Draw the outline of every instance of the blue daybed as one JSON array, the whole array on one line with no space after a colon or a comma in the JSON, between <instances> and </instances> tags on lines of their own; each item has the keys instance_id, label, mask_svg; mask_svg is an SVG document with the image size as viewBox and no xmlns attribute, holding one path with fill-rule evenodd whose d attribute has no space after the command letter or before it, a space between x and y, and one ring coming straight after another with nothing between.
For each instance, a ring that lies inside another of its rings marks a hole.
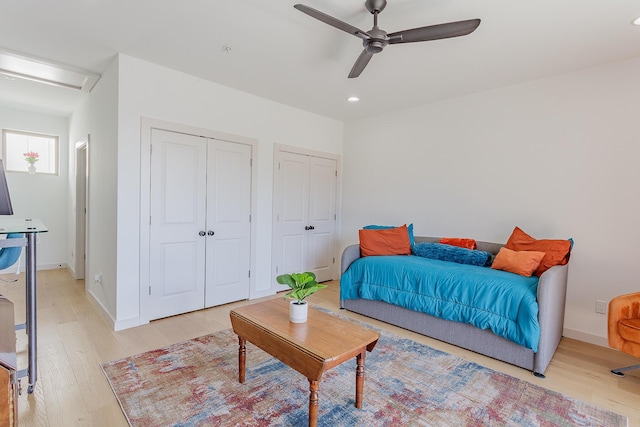
<instances>
[{"instance_id":1,"label":"blue daybed","mask_svg":"<svg viewBox=\"0 0 640 427\"><path fill-rule=\"evenodd\" d=\"M485 267L462 264L413 256L376 256L360 258L360 245L347 246L342 254L341 277L341 307L397 326L459 346L532 371L537 376L542 377L562 337L567 282L568 264L551 267L539 277L526 277ZM503 244L477 241L477 250L497 254ZM440 238L415 236L415 243L438 242Z\"/></svg>"}]
</instances>

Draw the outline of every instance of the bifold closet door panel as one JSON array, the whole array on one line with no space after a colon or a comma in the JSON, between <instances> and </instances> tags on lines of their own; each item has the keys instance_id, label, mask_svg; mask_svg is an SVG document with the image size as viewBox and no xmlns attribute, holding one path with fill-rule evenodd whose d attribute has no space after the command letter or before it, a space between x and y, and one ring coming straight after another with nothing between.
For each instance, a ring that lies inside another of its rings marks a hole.
<instances>
[{"instance_id":1,"label":"bifold closet door panel","mask_svg":"<svg viewBox=\"0 0 640 427\"><path fill-rule=\"evenodd\" d=\"M337 162L335 160L315 157L311 157L309 168L309 223L313 228L308 232L307 255L307 270L315 273L319 282L333 279L334 253L336 233Z\"/></svg>"},{"instance_id":2,"label":"bifold closet door panel","mask_svg":"<svg viewBox=\"0 0 640 427\"><path fill-rule=\"evenodd\" d=\"M150 263L150 291L149 305L145 308L150 314L150 319L154 319L204 308L205 258L206 236L201 235L206 226L206 193L207 143L205 139L194 136L159 130L152 130L151 174Z\"/></svg>"},{"instance_id":3,"label":"bifold closet door panel","mask_svg":"<svg viewBox=\"0 0 640 427\"><path fill-rule=\"evenodd\" d=\"M309 178L309 157L295 153L281 152L275 183L277 188L273 190L277 194L274 202L277 206L276 221L276 232L274 244L274 256L277 260L277 274L282 274L305 271L306 263L306 250L308 239Z\"/></svg>"},{"instance_id":4,"label":"bifold closet door panel","mask_svg":"<svg viewBox=\"0 0 640 427\"><path fill-rule=\"evenodd\" d=\"M205 306L209 307L249 298L250 280L250 247L251 183L252 179L251 160L251 146L216 140L209 143L207 183L207 230Z\"/></svg>"}]
</instances>

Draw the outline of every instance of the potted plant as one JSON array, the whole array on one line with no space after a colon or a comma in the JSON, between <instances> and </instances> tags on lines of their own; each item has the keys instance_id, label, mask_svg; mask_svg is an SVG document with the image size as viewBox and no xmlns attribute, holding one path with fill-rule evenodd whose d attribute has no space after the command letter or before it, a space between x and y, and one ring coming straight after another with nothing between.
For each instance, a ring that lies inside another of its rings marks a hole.
<instances>
[{"instance_id":1,"label":"potted plant","mask_svg":"<svg viewBox=\"0 0 640 427\"><path fill-rule=\"evenodd\" d=\"M290 303L290 314L289 318L292 323L305 323L307 319L308 309L306 298L321 289L328 286L317 283L315 274L311 272L304 272L302 273L296 273L279 275L276 279L278 283L289 286L292 289L283 298L289 297L293 299Z\"/></svg>"}]
</instances>

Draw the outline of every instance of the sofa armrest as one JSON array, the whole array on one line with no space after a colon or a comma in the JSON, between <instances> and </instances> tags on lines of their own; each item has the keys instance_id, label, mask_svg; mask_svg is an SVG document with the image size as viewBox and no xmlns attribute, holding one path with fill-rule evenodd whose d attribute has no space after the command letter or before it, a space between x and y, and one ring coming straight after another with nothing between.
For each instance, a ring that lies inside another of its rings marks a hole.
<instances>
[{"instance_id":1,"label":"sofa armrest","mask_svg":"<svg viewBox=\"0 0 640 427\"><path fill-rule=\"evenodd\" d=\"M354 245L347 246L344 250L342 254L341 263L341 275L346 271L353 262L361 257L360 250L360 244L352 244Z\"/></svg>"},{"instance_id":2,"label":"sofa armrest","mask_svg":"<svg viewBox=\"0 0 640 427\"><path fill-rule=\"evenodd\" d=\"M538 285L537 298L539 311L538 316L540 328L540 341L534 365L534 372L543 373L551 359L562 337L563 333L568 271L568 264L555 266L543 273L540 277Z\"/></svg>"}]
</instances>

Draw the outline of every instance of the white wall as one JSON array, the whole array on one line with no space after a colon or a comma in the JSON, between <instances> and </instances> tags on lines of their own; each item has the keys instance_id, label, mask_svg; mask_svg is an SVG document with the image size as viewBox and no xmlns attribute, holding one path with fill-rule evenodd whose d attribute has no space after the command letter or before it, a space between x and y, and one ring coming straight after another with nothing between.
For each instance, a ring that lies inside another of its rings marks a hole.
<instances>
[{"instance_id":1,"label":"white wall","mask_svg":"<svg viewBox=\"0 0 640 427\"><path fill-rule=\"evenodd\" d=\"M30 175L26 173L6 172L15 217L32 218L40 219L48 228L49 232L39 234L37 244L37 269L57 268L66 266L67 230L67 216L66 203L68 192L67 184L68 158L66 154L68 147L68 118L59 116L32 112L15 108L0 107L0 129L18 130L59 136L59 175ZM21 261L24 267L24 250Z\"/></svg>"},{"instance_id":2,"label":"white wall","mask_svg":"<svg viewBox=\"0 0 640 427\"><path fill-rule=\"evenodd\" d=\"M140 315L140 272L141 128L141 121L143 117L211 130L257 140L258 151L254 161L254 170L257 174L257 225L255 271L255 283L251 293L252 297L270 290L273 279L270 274L271 268L273 157L273 148L275 143L301 147L340 155L342 151L343 123L299 110L125 55L119 55L118 143L117 258L117 303L116 328L136 325Z\"/></svg>"},{"instance_id":3,"label":"white wall","mask_svg":"<svg viewBox=\"0 0 640 427\"><path fill-rule=\"evenodd\" d=\"M86 141L89 134L90 140L88 150L89 162L87 229L87 259L85 289L98 303L108 316L115 318L117 290L116 237L117 233L116 210L117 177L118 173L117 156L117 111L118 63L117 58L104 73L90 94L73 114L70 120L70 141L68 153L71 164L75 165L75 146L77 142ZM75 167L71 167L68 178L68 184L71 189L68 204L69 231L68 236L68 249L69 265L74 266L76 227ZM93 277L99 273L103 275L102 284L94 284Z\"/></svg>"},{"instance_id":4,"label":"white wall","mask_svg":"<svg viewBox=\"0 0 640 427\"><path fill-rule=\"evenodd\" d=\"M472 95L351 122L345 125L343 192L342 246L357 242L357 228L369 223L399 224L414 222L416 235L467 237L490 241L505 242L516 224L536 238L575 238L575 245L570 263L568 297L565 323L566 335L604 345L606 334L606 316L594 313L595 300L610 300L613 296L639 290L640 265L637 261L640 240L638 184L640 180L638 129L640 90L640 58Z\"/></svg>"}]
</instances>

